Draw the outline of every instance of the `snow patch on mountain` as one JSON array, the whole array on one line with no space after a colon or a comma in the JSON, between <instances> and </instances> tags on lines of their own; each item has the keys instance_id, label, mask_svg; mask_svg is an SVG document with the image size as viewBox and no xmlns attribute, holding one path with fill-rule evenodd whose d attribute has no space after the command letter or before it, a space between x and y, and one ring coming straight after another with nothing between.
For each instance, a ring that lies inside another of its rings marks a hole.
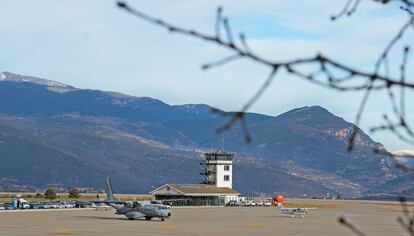
<instances>
[{"instance_id":1,"label":"snow patch on mountain","mask_svg":"<svg viewBox=\"0 0 414 236\"><path fill-rule=\"evenodd\" d=\"M77 89L73 87L66 84L50 80L38 78L36 77L27 76L15 74L8 72L4 72L0 73L0 81L12 82L19 83L30 83L38 85L44 86L48 89L55 92L64 93L69 91L76 90Z\"/></svg>"},{"instance_id":2,"label":"snow patch on mountain","mask_svg":"<svg viewBox=\"0 0 414 236\"><path fill-rule=\"evenodd\" d=\"M5 80L7 77L4 73L0 73L0 80Z\"/></svg>"}]
</instances>

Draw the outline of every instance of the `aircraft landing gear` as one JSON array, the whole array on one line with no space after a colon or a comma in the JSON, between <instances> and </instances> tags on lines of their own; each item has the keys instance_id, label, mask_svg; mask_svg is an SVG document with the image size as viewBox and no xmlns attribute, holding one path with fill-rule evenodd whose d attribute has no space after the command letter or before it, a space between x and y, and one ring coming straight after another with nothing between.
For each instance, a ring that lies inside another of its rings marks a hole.
<instances>
[{"instance_id":1,"label":"aircraft landing gear","mask_svg":"<svg viewBox=\"0 0 414 236\"><path fill-rule=\"evenodd\" d=\"M165 221L164 217L161 217L161 221Z\"/></svg>"},{"instance_id":2,"label":"aircraft landing gear","mask_svg":"<svg viewBox=\"0 0 414 236\"><path fill-rule=\"evenodd\" d=\"M148 221L152 219L151 217L146 217L144 218Z\"/></svg>"}]
</instances>

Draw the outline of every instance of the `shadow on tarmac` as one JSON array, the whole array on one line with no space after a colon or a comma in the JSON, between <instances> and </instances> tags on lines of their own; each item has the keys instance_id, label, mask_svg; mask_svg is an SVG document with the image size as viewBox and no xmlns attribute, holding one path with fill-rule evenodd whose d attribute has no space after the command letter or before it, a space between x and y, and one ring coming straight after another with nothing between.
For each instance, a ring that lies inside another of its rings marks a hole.
<instances>
[{"instance_id":1,"label":"shadow on tarmac","mask_svg":"<svg viewBox=\"0 0 414 236\"><path fill-rule=\"evenodd\" d=\"M286 216L282 215L270 215L266 216L261 216L264 218L291 218L291 217L284 215Z\"/></svg>"},{"instance_id":2,"label":"shadow on tarmac","mask_svg":"<svg viewBox=\"0 0 414 236\"><path fill-rule=\"evenodd\" d=\"M109 220L115 220L132 221L147 221L149 220L143 219L139 219L131 220L127 218L113 217L94 216L78 216L78 218L85 218L92 219ZM151 220L151 222L158 222L158 220ZM160 221L161 223L161 220Z\"/></svg>"}]
</instances>

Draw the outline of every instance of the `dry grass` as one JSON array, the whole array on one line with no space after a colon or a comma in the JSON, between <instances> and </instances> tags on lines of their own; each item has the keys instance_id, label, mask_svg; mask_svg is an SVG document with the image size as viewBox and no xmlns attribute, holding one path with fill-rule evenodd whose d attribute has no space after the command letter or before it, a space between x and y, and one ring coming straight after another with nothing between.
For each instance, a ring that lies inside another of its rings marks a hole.
<instances>
[{"instance_id":1,"label":"dry grass","mask_svg":"<svg viewBox=\"0 0 414 236\"><path fill-rule=\"evenodd\" d=\"M319 208L317 209L326 208L346 208L350 207L349 204L342 203L338 202L317 203L308 203L286 202L287 203L283 203L283 206L290 208Z\"/></svg>"}]
</instances>

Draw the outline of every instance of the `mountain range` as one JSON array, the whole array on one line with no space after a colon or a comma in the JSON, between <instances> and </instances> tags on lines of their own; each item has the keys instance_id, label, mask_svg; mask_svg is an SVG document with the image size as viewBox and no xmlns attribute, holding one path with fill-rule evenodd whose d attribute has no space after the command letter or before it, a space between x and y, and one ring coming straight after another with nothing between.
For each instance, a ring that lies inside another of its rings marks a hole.
<instances>
[{"instance_id":1,"label":"mountain range","mask_svg":"<svg viewBox=\"0 0 414 236\"><path fill-rule=\"evenodd\" d=\"M242 129L236 125L222 134L217 134L216 129L228 121L228 117L223 117L211 112L212 107L202 104L170 105L154 98L130 96L114 92L76 88L59 82L4 72L0 76L0 187L7 190L37 190L52 186L61 188L88 187L103 189L104 176L111 176L116 191L126 193L145 193L165 183L197 183L201 181L199 162L203 151L222 149L236 153L234 168L234 188L245 195L269 195L275 192L281 192L288 196L323 196L327 194L354 197L388 193L397 180L407 178L394 165L393 160L374 154L373 149L385 150L382 144L374 141L360 129L357 135L353 152L347 151L347 143L354 125L318 106L308 106L294 109L279 115L273 116L251 113L245 115L252 142L248 144L244 141Z\"/></svg>"}]
</instances>

